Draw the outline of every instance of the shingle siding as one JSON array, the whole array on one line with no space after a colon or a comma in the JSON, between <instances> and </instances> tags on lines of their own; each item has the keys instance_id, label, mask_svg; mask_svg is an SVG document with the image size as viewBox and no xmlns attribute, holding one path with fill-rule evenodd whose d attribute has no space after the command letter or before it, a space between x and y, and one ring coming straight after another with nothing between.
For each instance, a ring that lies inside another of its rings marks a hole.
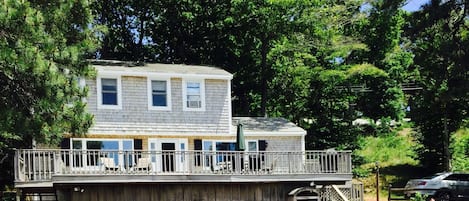
<instances>
[{"instance_id":1,"label":"shingle siding","mask_svg":"<svg viewBox=\"0 0 469 201\"><path fill-rule=\"evenodd\" d=\"M301 137L297 136L291 136L287 137L268 137L262 138L268 142L268 145L266 151L302 151L302 144Z\"/></svg>"},{"instance_id":2,"label":"shingle siding","mask_svg":"<svg viewBox=\"0 0 469 201\"><path fill-rule=\"evenodd\" d=\"M228 80L205 79L205 111L183 111L182 94L182 78L171 78L171 111L153 110L148 110L147 77L141 77L121 76L122 86L122 109L97 109L97 98L96 79L86 81L89 88L88 107L88 111L95 115L95 122L100 123L150 123L163 126L166 124L179 124L182 126L189 124L196 124L205 125L197 132L208 133L218 133L227 134L229 131L229 110L230 98L228 92ZM178 132L176 126L173 131Z\"/></svg>"}]
</instances>

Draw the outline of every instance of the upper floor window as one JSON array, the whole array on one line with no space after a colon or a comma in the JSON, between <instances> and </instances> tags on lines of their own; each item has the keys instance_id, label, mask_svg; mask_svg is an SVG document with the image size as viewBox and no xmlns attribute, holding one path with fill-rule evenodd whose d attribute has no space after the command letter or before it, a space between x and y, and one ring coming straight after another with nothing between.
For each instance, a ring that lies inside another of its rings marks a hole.
<instances>
[{"instance_id":1,"label":"upper floor window","mask_svg":"<svg viewBox=\"0 0 469 201\"><path fill-rule=\"evenodd\" d=\"M98 78L97 82L98 96L98 108L119 109L121 108L121 102L120 81L120 77L118 78Z\"/></svg>"},{"instance_id":2,"label":"upper floor window","mask_svg":"<svg viewBox=\"0 0 469 201\"><path fill-rule=\"evenodd\" d=\"M171 103L170 84L170 80L168 79L148 79L148 106L150 110L153 109L157 109L170 110L171 108Z\"/></svg>"},{"instance_id":3,"label":"upper floor window","mask_svg":"<svg viewBox=\"0 0 469 201\"><path fill-rule=\"evenodd\" d=\"M201 111L205 110L205 96L204 92L205 92L204 86L204 82L202 81L186 81L184 82L183 91L183 101L184 107L182 107L186 110L201 110Z\"/></svg>"},{"instance_id":4,"label":"upper floor window","mask_svg":"<svg viewBox=\"0 0 469 201\"><path fill-rule=\"evenodd\" d=\"M118 105L118 99L117 94L118 96L117 87L117 79L101 79L102 87L102 104L105 105Z\"/></svg>"}]
</instances>

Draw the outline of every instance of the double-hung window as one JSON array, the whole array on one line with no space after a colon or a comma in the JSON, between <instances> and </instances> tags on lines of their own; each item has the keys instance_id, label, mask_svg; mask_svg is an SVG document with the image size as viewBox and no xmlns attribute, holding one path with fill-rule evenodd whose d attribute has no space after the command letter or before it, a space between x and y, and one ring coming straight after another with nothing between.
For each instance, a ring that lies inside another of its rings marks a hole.
<instances>
[{"instance_id":1,"label":"double-hung window","mask_svg":"<svg viewBox=\"0 0 469 201\"><path fill-rule=\"evenodd\" d=\"M98 78L97 82L98 96L98 108L111 109L121 109L120 78Z\"/></svg>"},{"instance_id":2,"label":"double-hung window","mask_svg":"<svg viewBox=\"0 0 469 201\"><path fill-rule=\"evenodd\" d=\"M151 110L170 110L171 108L171 103L170 84L170 80L168 79L148 79L148 108Z\"/></svg>"},{"instance_id":3,"label":"double-hung window","mask_svg":"<svg viewBox=\"0 0 469 201\"><path fill-rule=\"evenodd\" d=\"M117 83L117 79L101 79L102 86L101 84L102 90L102 104L105 105L118 105L118 98Z\"/></svg>"},{"instance_id":4,"label":"double-hung window","mask_svg":"<svg viewBox=\"0 0 469 201\"><path fill-rule=\"evenodd\" d=\"M203 111L205 108L204 86L204 82L202 81L185 81L183 90L184 108L186 110L198 110Z\"/></svg>"}]
</instances>

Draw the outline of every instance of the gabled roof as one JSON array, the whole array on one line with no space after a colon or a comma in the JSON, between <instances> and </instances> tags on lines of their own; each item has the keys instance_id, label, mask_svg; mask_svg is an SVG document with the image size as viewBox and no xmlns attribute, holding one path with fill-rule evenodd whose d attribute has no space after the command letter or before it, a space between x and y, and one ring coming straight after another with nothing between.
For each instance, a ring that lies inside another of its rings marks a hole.
<instances>
[{"instance_id":1,"label":"gabled roof","mask_svg":"<svg viewBox=\"0 0 469 201\"><path fill-rule=\"evenodd\" d=\"M306 135L306 131L302 128L287 120L283 118L277 117L273 118L265 117L232 117L232 133L236 134L236 127L238 123L243 124L243 130L246 135L273 135L271 136L280 135L290 135L301 136Z\"/></svg>"},{"instance_id":2,"label":"gabled roof","mask_svg":"<svg viewBox=\"0 0 469 201\"><path fill-rule=\"evenodd\" d=\"M232 74L220 68L215 67L194 65L176 64L146 63L148 64L135 64L117 61L105 61L100 60L92 62L94 67L98 72L98 74L111 74L133 76L159 76L182 77L204 78L213 79L224 79L231 80L233 76Z\"/></svg>"}]
</instances>

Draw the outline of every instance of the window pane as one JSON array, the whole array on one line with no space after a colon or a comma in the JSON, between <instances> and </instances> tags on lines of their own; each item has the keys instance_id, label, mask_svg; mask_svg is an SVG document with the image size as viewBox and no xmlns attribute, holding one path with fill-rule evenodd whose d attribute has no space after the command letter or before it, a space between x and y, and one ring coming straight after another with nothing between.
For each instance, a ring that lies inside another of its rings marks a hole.
<instances>
[{"instance_id":1,"label":"window pane","mask_svg":"<svg viewBox=\"0 0 469 201\"><path fill-rule=\"evenodd\" d=\"M84 163L83 159L83 155L82 155L81 151L74 151L73 154L72 158L73 156L72 164L70 164L74 167L83 167L83 163ZM82 149L82 141L80 140L73 140L72 143L72 148L75 149Z\"/></svg>"},{"instance_id":2,"label":"window pane","mask_svg":"<svg viewBox=\"0 0 469 201\"><path fill-rule=\"evenodd\" d=\"M102 150L117 150L119 149L119 145L118 141L103 141L102 144Z\"/></svg>"},{"instance_id":3,"label":"window pane","mask_svg":"<svg viewBox=\"0 0 469 201\"><path fill-rule=\"evenodd\" d=\"M201 108L202 104L201 99L201 83L197 82L187 82L186 87L186 100L187 98L186 107L189 108Z\"/></svg>"},{"instance_id":4,"label":"window pane","mask_svg":"<svg viewBox=\"0 0 469 201\"><path fill-rule=\"evenodd\" d=\"M248 151L257 151L257 143L253 141L249 142L248 143Z\"/></svg>"},{"instance_id":5,"label":"window pane","mask_svg":"<svg viewBox=\"0 0 469 201\"><path fill-rule=\"evenodd\" d=\"M103 145L102 141L87 141L86 143L87 149L101 150L101 149Z\"/></svg>"},{"instance_id":6,"label":"window pane","mask_svg":"<svg viewBox=\"0 0 469 201\"><path fill-rule=\"evenodd\" d=\"M155 106L167 106L166 100L166 96L164 95L153 95L153 101L152 105Z\"/></svg>"},{"instance_id":7,"label":"window pane","mask_svg":"<svg viewBox=\"0 0 469 201\"><path fill-rule=\"evenodd\" d=\"M203 143L204 147L204 150L207 151L212 151L213 149L212 145L212 141L204 141L204 145Z\"/></svg>"},{"instance_id":8,"label":"window pane","mask_svg":"<svg viewBox=\"0 0 469 201\"><path fill-rule=\"evenodd\" d=\"M117 79L101 79L102 91L102 104L105 105L117 105Z\"/></svg>"},{"instance_id":9,"label":"window pane","mask_svg":"<svg viewBox=\"0 0 469 201\"><path fill-rule=\"evenodd\" d=\"M212 155L208 153L206 153L204 157L204 166L206 167L210 167L212 163L211 164L212 159ZM203 143L203 147L204 151L213 151L212 142L213 141L204 141Z\"/></svg>"},{"instance_id":10,"label":"window pane","mask_svg":"<svg viewBox=\"0 0 469 201\"><path fill-rule=\"evenodd\" d=\"M80 140L74 140L73 139L72 144L73 149L82 149L82 141Z\"/></svg>"},{"instance_id":11,"label":"window pane","mask_svg":"<svg viewBox=\"0 0 469 201\"><path fill-rule=\"evenodd\" d=\"M152 81L152 105L155 106L167 106L167 102L166 81Z\"/></svg>"},{"instance_id":12,"label":"window pane","mask_svg":"<svg viewBox=\"0 0 469 201\"><path fill-rule=\"evenodd\" d=\"M124 152L124 167L129 167L133 165L134 163L133 156L131 152ZM123 150L126 151L132 151L133 149L133 141L129 140L124 140L123 143Z\"/></svg>"},{"instance_id":13,"label":"window pane","mask_svg":"<svg viewBox=\"0 0 469 201\"><path fill-rule=\"evenodd\" d=\"M117 105L117 93L104 93L103 91L102 96L102 104L105 105Z\"/></svg>"},{"instance_id":14,"label":"window pane","mask_svg":"<svg viewBox=\"0 0 469 201\"><path fill-rule=\"evenodd\" d=\"M117 91L117 79L101 79L102 89L104 91Z\"/></svg>"},{"instance_id":15,"label":"window pane","mask_svg":"<svg viewBox=\"0 0 469 201\"><path fill-rule=\"evenodd\" d=\"M166 81L152 81L152 88L153 92L162 92L160 91L165 92L166 90Z\"/></svg>"},{"instance_id":16,"label":"window pane","mask_svg":"<svg viewBox=\"0 0 469 201\"><path fill-rule=\"evenodd\" d=\"M200 88L187 88L187 94L190 95L199 95L200 93Z\"/></svg>"},{"instance_id":17,"label":"window pane","mask_svg":"<svg viewBox=\"0 0 469 201\"><path fill-rule=\"evenodd\" d=\"M236 143L234 142L216 142L216 150L219 151L235 151Z\"/></svg>"},{"instance_id":18,"label":"window pane","mask_svg":"<svg viewBox=\"0 0 469 201\"><path fill-rule=\"evenodd\" d=\"M200 88L200 83L196 82L187 82L187 88Z\"/></svg>"},{"instance_id":19,"label":"window pane","mask_svg":"<svg viewBox=\"0 0 469 201\"><path fill-rule=\"evenodd\" d=\"M190 95L200 95L200 83L192 83L188 82L187 85L187 94Z\"/></svg>"},{"instance_id":20,"label":"window pane","mask_svg":"<svg viewBox=\"0 0 469 201\"><path fill-rule=\"evenodd\" d=\"M129 140L124 140L123 143L123 150L133 150L133 141Z\"/></svg>"}]
</instances>

